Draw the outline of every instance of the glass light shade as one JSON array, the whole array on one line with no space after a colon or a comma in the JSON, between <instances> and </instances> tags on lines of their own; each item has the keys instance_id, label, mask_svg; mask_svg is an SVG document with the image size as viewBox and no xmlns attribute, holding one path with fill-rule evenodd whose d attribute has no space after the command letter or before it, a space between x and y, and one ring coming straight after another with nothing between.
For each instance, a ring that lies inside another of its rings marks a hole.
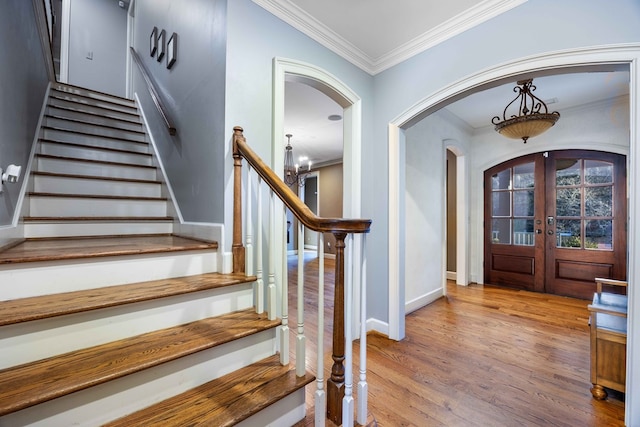
<instances>
[{"instance_id":1,"label":"glass light shade","mask_svg":"<svg viewBox=\"0 0 640 427\"><path fill-rule=\"evenodd\" d=\"M559 118L559 114L531 114L533 115L522 116L503 121L495 126L495 130L499 132L503 136L514 139L521 139L526 143L527 139L542 134L555 124Z\"/></svg>"}]
</instances>

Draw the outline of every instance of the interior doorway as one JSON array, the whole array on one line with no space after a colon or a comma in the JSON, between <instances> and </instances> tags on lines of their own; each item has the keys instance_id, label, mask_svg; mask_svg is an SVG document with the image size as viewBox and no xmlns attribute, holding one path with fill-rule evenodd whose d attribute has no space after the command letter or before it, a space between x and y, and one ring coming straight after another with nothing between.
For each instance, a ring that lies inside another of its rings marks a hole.
<instances>
[{"instance_id":1,"label":"interior doorway","mask_svg":"<svg viewBox=\"0 0 640 427\"><path fill-rule=\"evenodd\" d=\"M485 283L504 285L532 291L549 293L585 299L590 299L595 291L594 278L599 277L626 280L627 226L626 183L626 157L618 154L587 150L560 150L529 155L510 160L485 171L485 231L484 235L485 265L484 271Z\"/></svg>"}]
</instances>

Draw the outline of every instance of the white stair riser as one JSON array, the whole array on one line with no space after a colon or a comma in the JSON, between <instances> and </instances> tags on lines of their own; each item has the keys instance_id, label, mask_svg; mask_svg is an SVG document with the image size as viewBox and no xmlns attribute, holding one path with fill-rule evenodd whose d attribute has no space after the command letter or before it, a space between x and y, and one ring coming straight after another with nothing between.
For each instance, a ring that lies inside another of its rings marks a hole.
<instances>
[{"instance_id":1,"label":"white stair riser","mask_svg":"<svg viewBox=\"0 0 640 427\"><path fill-rule=\"evenodd\" d=\"M79 147L62 143L57 143L41 141L39 145L40 150L40 154L78 158L78 159L108 161L148 166L152 166L152 157L147 155L131 153L126 153L114 151L93 149L90 147Z\"/></svg>"},{"instance_id":2,"label":"white stair riser","mask_svg":"<svg viewBox=\"0 0 640 427\"><path fill-rule=\"evenodd\" d=\"M133 140L115 139L104 137L97 135L88 135L54 129L43 129L43 138L64 142L70 142L101 147L113 148L131 151L142 152L148 152L149 146L143 141Z\"/></svg>"},{"instance_id":3,"label":"white stair riser","mask_svg":"<svg viewBox=\"0 0 640 427\"><path fill-rule=\"evenodd\" d=\"M217 252L213 251L191 251L133 256L119 256L70 260L64 266L58 262L34 262L22 264L0 265L0 283L9 285L0 287L0 300L8 300L62 292L66 292L132 283L207 273L218 271L217 260ZM55 277L55 283L50 281Z\"/></svg>"},{"instance_id":4,"label":"white stair riser","mask_svg":"<svg viewBox=\"0 0 640 427\"><path fill-rule=\"evenodd\" d=\"M161 187L160 183L143 183L119 181L112 181L88 179L36 175L34 178L34 192L75 194L98 195L126 196L137 197L161 197Z\"/></svg>"},{"instance_id":5,"label":"white stair riser","mask_svg":"<svg viewBox=\"0 0 640 427\"><path fill-rule=\"evenodd\" d=\"M76 111L50 106L47 109L47 114L60 117L65 117L70 119L114 127L125 130L139 131L143 131L143 125L138 121L135 123L130 121L134 119L121 120L101 115L90 114L80 111Z\"/></svg>"},{"instance_id":6,"label":"white stair riser","mask_svg":"<svg viewBox=\"0 0 640 427\"><path fill-rule=\"evenodd\" d=\"M161 329L168 328L198 320L252 307L253 299L251 283L235 286L110 308L21 324L4 326L0 333L0 346L3 350L0 360L0 369L6 368L122 339Z\"/></svg>"},{"instance_id":7,"label":"white stair riser","mask_svg":"<svg viewBox=\"0 0 640 427\"><path fill-rule=\"evenodd\" d=\"M138 167L132 166L96 164L89 162L59 159L42 158L38 158L37 165L37 170L45 172L73 174L107 177L133 179L153 180L157 178L157 170L154 168Z\"/></svg>"},{"instance_id":8,"label":"white stair riser","mask_svg":"<svg viewBox=\"0 0 640 427\"><path fill-rule=\"evenodd\" d=\"M78 103L71 101L63 99L53 98L49 98L49 105L54 106L59 106L73 109L79 111L84 111L118 119L125 119L129 120L138 118L137 112L136 114L131 114L107 108L99 108L86 104Z\"/></svg>"},{"instance_id":9,"label":"white stair riser","mask_svg":"<svg viewBox=\"0 0 640 427\"><path fill-rule=\"evenodd\" d=\"M50 117L45 117L45 125L55 128L71 130L77 132L82 132L127 140L130 140L142 142L146 142L145 135L140 133L121 129L116 129L105 127L95 126L91 124L87 124L61 119Z\"/></svg>"},{"instance_id":10,"label":"white stair riser","mask_svg":"<svg viewBox=\"0 0 640 427\"><path fill-rule=\"evenodd\" d=\"M30 216L51 216L56 217L79 216L89 217L96 216L167 216L167 202L164 200L137 200L115 199L77 198L30 196Z\"/></svg>"},{"instance_id":11,"label":"white stair riser","mask_svg":"<svg viewBox=\"0 0 640 427\"><path fill-rule=\"evenodd\" d=\"M57 222L48 221L44 222L25 222L24 229L25 238L42 238L57 237L90 236L128 235L151 234L169 234L173 233L173 223L169 221L128 222L122 221L110 222L72 221Z\"/></svg>"},{"instance_id":12,"label":"white stair riser","mask_svg":"<svg viewBox=\"0 0 640 427\"><path fill-rule=\"evenodd\" d=\"M0 419L0 426L21 426L28 425L34 427L69 426L97 426L131 413L217 378L273 354L275 345L274 330L269 330L241 339L136 373L26 409L6 416Z\"/></svg>"}]
</instances>

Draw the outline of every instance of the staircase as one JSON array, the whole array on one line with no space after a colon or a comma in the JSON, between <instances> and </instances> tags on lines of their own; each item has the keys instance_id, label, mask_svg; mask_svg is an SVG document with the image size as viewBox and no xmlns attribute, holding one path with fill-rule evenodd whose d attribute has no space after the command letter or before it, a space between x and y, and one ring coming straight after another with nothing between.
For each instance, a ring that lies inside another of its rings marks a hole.
<instances>
[{"instance_id":1,"label":"staircase","mask_svg":"<svg viewBox=\"0 0 640 427\"><path fill-rule=\"evenodd\" d=\"M218 273L217 243L175 235L172 203L133 101L58 84L52 86L22 210L25 242L0 249L0 426L69 426L198 425L289 426L304 418L304 386L315 379L309 374L298 378L290 366L282 366L276 353L276 328L280 323L254 311L253 276Z\"/></svg>"}]
</instances>

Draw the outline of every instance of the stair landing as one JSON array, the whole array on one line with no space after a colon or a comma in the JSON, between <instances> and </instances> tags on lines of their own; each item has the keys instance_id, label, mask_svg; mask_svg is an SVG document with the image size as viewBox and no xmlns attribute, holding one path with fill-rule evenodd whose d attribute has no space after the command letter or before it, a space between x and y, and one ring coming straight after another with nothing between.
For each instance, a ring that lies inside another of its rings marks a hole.
<instances>
[{"instance_id":1,"label":"stair landing","mask_svg":"<svg viewBox=\"0 0 640 427\"><path fill-rule=\"evenodd\" d=\"M30 239L23 241L0 252L0 265L32 262L101 257L110 256L134 255L199 250L217 250L217 243L191 239L174 235L139 235L135 236L119 236L107 237L101 236L68 238Z\"/></svg>"}]
</instances>

